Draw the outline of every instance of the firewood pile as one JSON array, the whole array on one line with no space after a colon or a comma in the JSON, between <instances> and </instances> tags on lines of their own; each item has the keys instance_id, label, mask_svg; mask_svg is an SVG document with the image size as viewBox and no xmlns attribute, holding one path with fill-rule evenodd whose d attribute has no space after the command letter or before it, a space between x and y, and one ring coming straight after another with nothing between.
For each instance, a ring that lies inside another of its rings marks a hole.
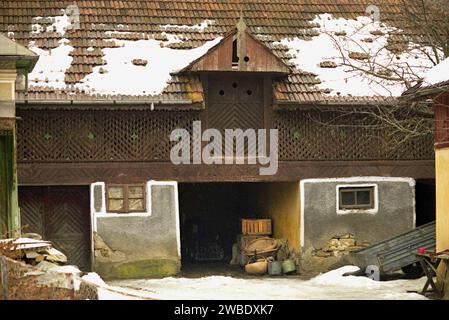
<instances>
[{"instance_id":1,"label":"firewood pile","mask_svg":"<svg viewBox=\"0 0 449 320\"><path fill-rule=\"evenodd\" d=\"M38 237L31 238L23 237L24 238L8 239L0 239L0 255L6 256L15 260L24 262L31 265L35 266L39 264L43 264L47 265L52 264L56 266L64 264L67 262L67 257L61 252L53 247L52 242L43 240Z\"/></svg>"}]
</instances>

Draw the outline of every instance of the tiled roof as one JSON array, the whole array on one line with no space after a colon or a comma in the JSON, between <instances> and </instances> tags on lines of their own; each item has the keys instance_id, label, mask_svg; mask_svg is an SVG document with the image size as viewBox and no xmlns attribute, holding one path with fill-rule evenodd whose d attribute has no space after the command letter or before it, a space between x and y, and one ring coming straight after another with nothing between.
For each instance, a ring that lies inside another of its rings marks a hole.
<instances>
[{"instance_id":1,"label":"tiled roof","mask_svg":"<svg viewBox=\"0 0 449 320\"><path fill-rule=\"evenodd\" d=\"M127 100L202 101L203 93L200 81L194 76L174 76L162 93L156 96L126 96L118 94L114 97L88 94L79 89L70 89L92 72L93 68L104 64L104 49L118 46L112 39L136 40L149 38L162 41L168 41L170 36L175 35L183 41L169 43L168 47L176 49L192 49L223 35L234 27L239 18L240 10L244 11L245 21L251 32L255 35L281 59L291 64L288 48L278 43L283 39L296 37L306 39L318 35L312 20L319 14L329 13L337 17L352 19L365 15L367 6L374 3L381 8L383 22L394 25L400 10L399 1L393 0L239 0L162 0L156 1L140 0L121 1L111 0L85 1L23 0L2 0L0 11L0 31L27 47L32 40L42 50L55 49L62 38L61 34L53 30L44 30L52 24L41 20L40 25L44 27L43 32L32 32L32 26L36 21L36 17L60 16L63 9L74 3L79 7L80 23L78 30L66 32L64 36L73 48L69 55L74 58L65 72L65 87L57 89L46 86L45 81L34 82L30 78L30 89L28 95L19 95L18 100L101 100L110 99ZM339 101L338 97L329 98L324 91L316 86L321 82L315 75L297 70L286 79L274 85L274 97L278 100L297 102L330 100ZM354 101L379 100L379 97L353 97ZM203 29L200 25L206 20L213 21ZM401 42L402 38L390 37L391 42ZM406 35L416 31L404 30Z\"/></svg>"}]
</instances>

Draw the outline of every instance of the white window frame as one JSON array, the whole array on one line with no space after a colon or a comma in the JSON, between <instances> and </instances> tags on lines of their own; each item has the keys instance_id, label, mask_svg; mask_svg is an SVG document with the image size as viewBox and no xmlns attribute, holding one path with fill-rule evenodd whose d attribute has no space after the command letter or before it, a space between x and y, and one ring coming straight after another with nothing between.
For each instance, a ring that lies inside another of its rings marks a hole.
<instances>
[{"instance_id":1,"label":"white window frame","mask_svg":"<svg viewBox=\"0 0 449 320\"><path fill-rule=\"evenodd\" d=\"M377 214L379 210L378 184L370 183L372 184L340 184L336 186L336 210L337 214L341 215L348 214ZM340 188L369 188L374 187L373 194L374 207L370 209L359 209L361 208L353 209L340 209Z\"/></svg>"},{"instance_id":2,"label":"white window frame","mask_svg":"<svg viewBox=\"0 0 449 320\"><path fill-rule=\"evenodd\" d=\"M155 184L154 181L149 181L145 183L146 203L146 210L141 212L118 213L112 212L108 212L106 204L107 198L106 194L107 190L107 184L103 182L96 182L91 185L91 211L94 216L102 218L105 217L124 217L147 216L151 216L151 186ZM102 189L102 206L100 211L96 211L94 205L94 185L100 185Z\"/></svg>"}]
</instances>

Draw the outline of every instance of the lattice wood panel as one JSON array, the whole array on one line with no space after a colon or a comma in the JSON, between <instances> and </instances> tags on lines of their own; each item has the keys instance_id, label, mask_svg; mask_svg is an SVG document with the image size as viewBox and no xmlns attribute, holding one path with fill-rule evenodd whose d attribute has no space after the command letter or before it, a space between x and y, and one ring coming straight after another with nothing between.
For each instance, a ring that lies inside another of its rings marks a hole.
<instances>
[{"instance_id":1,"label":"lattice wood panel","mask_svg":"<svg viewBox=\"0 0 449 320\"><path fill-rule=\"evenodd\" d=\"M288 111L274 113L274 127L279 130L279 159L288 161L301 160L420 160L434 159L433 142L433 137L414 139L400 145L396 145L391 141L391 133L389 132L358 125L350 126L360 120L355 115L353 119L345 118L344 126L329 126L329 120L338 119L339 114L326 113L318 120L313 111Z\"/></svg>"},{"instance_id":2,"label":"lattice wood panel","mask_svg":"<svg viewBox=\"0 0 449 320\"><path fill-rule=\"evenodd\" d=\"M64 162L109 161L169 161L170 150L174 143L169 140L170 133L176 128L184 128L192 133L192 122L199 119L200 112L97 111L29 111L21 110L18 115L24 120L18 122L18 162ZM398 146L390 142L391 133L359 126L334 127L324 126L315 121L308 111L273 112L273 127L279 129L279 154L281 160L297 161L306 160L413 160L434 158L433 137L414 139ZM208 105L208 126L215 128L263 128L263 113L258 102L235 103L231 102L213 102ZM328 120L337 115L326 113L322 120Z\"/></svg>"},{"instance_id":3,"label":"lattice wood panel","mask_svg":"<svg viewBox=\"0 0 449 320\"><path fill-rule=\"evenodd\" d=\"M184 128L191 132L192 122L198 119L199 113L195 112L123 111L20 111L19 116L23 119L18 126L18 161L25 162L39 161L43 162L82 161L169 161L170 150L173 144L169 138L171 131L177 128Z\"/></svg>"}]
</instances>

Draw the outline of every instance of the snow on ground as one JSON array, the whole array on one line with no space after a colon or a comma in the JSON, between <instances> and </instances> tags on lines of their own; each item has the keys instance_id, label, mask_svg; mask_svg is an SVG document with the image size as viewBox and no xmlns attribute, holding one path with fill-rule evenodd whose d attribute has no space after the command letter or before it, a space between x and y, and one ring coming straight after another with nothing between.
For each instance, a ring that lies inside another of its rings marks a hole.
<instances>
[{"instance_id":1,"label":"snow on ground","mask_svg":"<svg viewBox=\"0 0 449 320\"><path fill-rule=\"evenodd\" d=\"M334 18L331 14L320 14L312 22L320 26L314 29L319 33L309 40L285 38L278 43L288 47L293 57L291 60L299 70L310 72L318 76L322 82L319 86L320 89L331 89L330 95L377 96L399 96L406 90L402 77L413 83L419 79L419 75L426 71L433 66L430 60L424 52L431 54L431 48L422 47L412 43L401 53L394 54L388 48L388 39L392 33L400 34L401 30L386 26L379 22L373 22L370 17L362 16L355 19ZM321 67L322 62L334 63L335 67ZM370 75L366 71L376 75Z\"/></svg>"},{"instance_id":2,"label":"snow on ground","mask_svg":"<svg viewBox=\"0 0 449 320\"><path fill-rule=\"evenodd\" d=\"M97 292L99 300L135 300L146 299L142 295L138 295L134 294L129 290L121 288L115 288L110 286L106 284L103 280L97 273L92 272L82 276L82 280L88 283L95 285L97 288Z\"/></svg>"},{"instance_id":3,"label":"snow on ground","mask_svg":"<svg viewBox=\"0 0 449 320\"><path fill-rule=\"evenodd\" d=\"M379 282L363 277L349 276L343 277L344 273L355 271L359 268L352 266L347 266L318 276L309 280L303 280L293 277L236 278L227 276L211 276L200 278L184 278L168 277L161 279L143 279L110 281L109 285L146 298L185 300L262 300L266 299L279 300L338 299L377 299L382 300L427 299L418 293L411 293L406 291L419 291L423 286L426 279L422 278L417 280L400 280Z\"/></svg>"},{"instance_id":4,"label":"snow on ground","mask_svg":"<svg viewBox=\"0 0 449 320\"><path fill-rule=\"evenodd\" d=\"M449 58L448 58L443 61L427 72L427 73L423 80L423 85L426 86L434 85L442 82L449 81Z\"/></svg>"}]
</instances>

